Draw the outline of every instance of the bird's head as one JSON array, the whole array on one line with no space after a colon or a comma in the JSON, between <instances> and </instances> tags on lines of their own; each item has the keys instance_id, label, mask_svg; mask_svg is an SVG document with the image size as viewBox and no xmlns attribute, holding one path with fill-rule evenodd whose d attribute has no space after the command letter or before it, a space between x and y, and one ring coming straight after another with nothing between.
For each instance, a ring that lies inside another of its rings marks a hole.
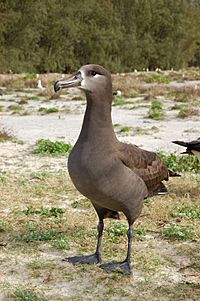
<instances>
[{"instance_id":1,"label":"bird's head","mask_svg":"<svg viewBox=\"0 0 200 301\"><path fill-rule=\"evenodd\" d=\"M78 71L72 74L69 78L60 80L58 81L54 84L54 88L55 92L59 91L61 89L73 87L77 87L81 89L86 93L99 94L103 92L112 94L112 83L111 76L110 72L106 70L106 69L99 65L91 64L83 66L78 70Z\"/></svg>"}]
</instances>

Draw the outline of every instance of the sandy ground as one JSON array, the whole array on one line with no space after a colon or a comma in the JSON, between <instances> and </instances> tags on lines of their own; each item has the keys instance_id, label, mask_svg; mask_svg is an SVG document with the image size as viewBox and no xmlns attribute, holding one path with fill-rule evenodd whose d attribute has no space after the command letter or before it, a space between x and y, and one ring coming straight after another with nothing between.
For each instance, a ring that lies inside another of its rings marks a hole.
<instances>
[{"instance_id":1,"label":"sandy ground","mask_svg":"<svg viewBox=\"0 0 200 301\"><path fill-rule=\"evenodd\" d=\"M9 242L7 246L1 245L0 261L2 265L0 276L3 286L2 293L0 285L0 301L8 301L8 289L5 285L6 282L11 286L24 285L28 287L42 289L49 300L56 301L75 300L96 300L105 301L99 297L99 291L105 292L107 283L109 283L111 294L106 300L118 301L143 300L168 301L175 300L172 295L152 298L151 291L156 288L161 288L165 285L170 287L189 284L199 286L199 275L193 267L200 254L194 256L188 252L198 247L198 241L181 242L171 243L160 238L156 232L149 232L145 241L135 242L134 247L136 256L134 272L134 277L129 281L122 280L121 276L108 276L99 271L99 267L83 269L82 267L76 268L62 261L63 257L73 254L76 245L73 239L71 250L57 251L46 243L42 243L35 253L29 244L27 249L18 250L16 246ZM0 105L4 108L0 115L0 126L10 131L17 140L22 140L24 144L9 141L0 144L0 175L11 175L18 180L27 176L31 186L30 174L45 171L58 173L67 170L67 157L42 157L31 154L36 141L41 138L53 140L60 140L74 144L80 131L85 109L85 99L73 100L74 95L80 95L79 90L73 89L70 93L56 100L46 101L42 97L38 100L28 100L23 109L29 114L14 113L8 110L10 104L17 103L24 97L37 95L39 90L34 90L30 93L24 91L0 96ZM140 97L127 99L129 104L122 106L113 106L112 117L116 133L120 140L136 144L148 150L162 150L168 153L174 152L179 153L184 150L170 142L173 140L193 140L200 136L200 116L195 116L184 119L177 118L177 110L171 110L174 102L163 97L159 97L164 106L165 120L159 121L147 118L151 102ZM46 201L51 201L50 205L71 207L70 193L64 188L59 194L59 201L54 201L54 195L50 198L47 186L45 196L40 197L35 194L32 198L33 206L47 206ZM29 200L21 201L20 187L18 192L12 209L9 204L4 204L1 209L2 216L9 220L13 210L25 209ZM58 113L42 115L37 111L42 107L55 107L59 109ZM154 263L155 275L143 270L143 261L150 262L150 269ZM84 218L91 222L96 219L94 210L90 209ZM183 186L183 192L179 189L182 201L189 201L188 187L185 192ZM21 211L15 220L19 225L27 221ZM199 301L196 288L194 298L181 297L177 300ZM82 212L77 209L71 209L72 219ZM174 187L175 193L164 202L163 208L167 207L176 192ZM143 214L143 218L148 220L149 208L147 207ZM131 128L128 132L122 133L120 129L126 126ZM69 222L70 216L66 214L64 229ZM80 199L80 195L73 191L73 199ZM149 281L152 283L150 291L145 285ZM119 294L119 280L121 289L126 289ZM198 190L198 178L194 187ZM166 264L162 264L163 259L167 258ZM161 261L159 270L157 266L159 260ZM137 108L130 110L132 106L138 106ZM142 133L138 133L138 128L142 129ZM163 220L157 221L165 223L164 215ZM184 248L183 254L179 251ZM123 295L126 291L129 296ZM129 299L132 293L134 298ZM104 287L100 286L102 280ZM4 196L6 201L6 192Z\"/></svg>"},{"instance_id":2,"label":"sandy ground","mask_svg":"<svg viewBox=\"0 0 200 301\"><path fill-rule=\"evenodd\" d=\"M0 125L11 131L16 138L32 145L39 139L63 140L74 144L78 136L80 131L86 105L85 100L77 101L71 101L73 94L80 93L74 89L67 97L45 103L41 101L30 101L27 106L27 110L32 113L29 115L21 116L17 114L0 113ZM170 142L173 140L184 140L189 141L200 136L200 116L183 119L177 118L177 110L169 110L173 102L160 97L165 109L166 117L162 122L147 118L150 102L144 100L140 98L126 99L134 105L145 105L146 107L139 108L132 110L128 109L132 106L117 107L113 107L112 114L113 124L118 124L132 128L126 135L117 134L120 140L136 144L148 150L163 150L167 152L178 152L182 149ZM58 109L67 108L70 112L63 112L45 115L42 116L37 113L37 109L41 107L57 107ZM136 129L139 127L144 130L144 134L137 134ZM157 127L159 131L151 132L150 130L153 126ZM11 103L6 101L0 103L6 107ZM16 95L11 96L16 99ZM5 95L0 97L5 99Z\"/></svg>"}]
</instances>

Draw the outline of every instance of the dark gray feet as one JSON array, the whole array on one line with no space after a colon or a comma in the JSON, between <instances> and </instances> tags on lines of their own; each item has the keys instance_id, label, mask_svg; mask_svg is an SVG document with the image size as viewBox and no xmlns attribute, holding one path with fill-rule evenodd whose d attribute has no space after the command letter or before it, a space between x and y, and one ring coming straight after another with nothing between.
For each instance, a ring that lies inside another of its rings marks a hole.
<instances>
[{"instance_id":1,"label":"dark gray feet","mask_svg":"<svg viewBox=\"0 0 200 301\"><path fill-rule=\"evenodd\" d=\"M125 261L121 262L116 262L101 264L101 268L102 268L108 272L119 272L126 275L131 275L132 273L131 266L129 262Z\"/></svg>"},{"instance_id":2,"label":"dark gray feet","mask_svg":"<svg viewBox=\"0 0 200 301\"><path fill-rule=\"evenodd\" d=\"M63 260L66 261L67 261L75 265L78 264L96 264L101 263L101 256L98 254L94 254L92 255L82 256L78 256L70 257Z\"/></svg>"}]
</instances>

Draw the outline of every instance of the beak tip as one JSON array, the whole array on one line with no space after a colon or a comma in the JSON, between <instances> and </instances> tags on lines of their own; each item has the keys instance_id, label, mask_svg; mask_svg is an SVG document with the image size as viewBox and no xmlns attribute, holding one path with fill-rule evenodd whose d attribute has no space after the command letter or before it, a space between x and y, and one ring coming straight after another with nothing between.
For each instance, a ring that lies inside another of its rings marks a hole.
<instances>
[{"instance_id":1,"label":"beak tip","mask_svg":"<svg viewBox=\"0 0 200 301\"><path fill-rule=\"evenodd\" d=\"M54 91L57 92L60 90L60 86L58 82L58 80L54 85Z\"/></svg>"}]
</instances>

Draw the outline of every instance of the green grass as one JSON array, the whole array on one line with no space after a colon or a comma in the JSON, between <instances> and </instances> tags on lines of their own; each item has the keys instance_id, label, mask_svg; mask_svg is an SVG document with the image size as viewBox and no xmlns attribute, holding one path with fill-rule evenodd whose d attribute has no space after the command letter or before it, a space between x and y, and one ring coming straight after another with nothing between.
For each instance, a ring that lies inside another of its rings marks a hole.
<instances>
[{"instance_id":1,"label":"green grass","mask_svg":"<svg viewBox=\"0 0 200 301\"><path fill-rule=\"evenodd\" d=\"M110 241L111 241L114 243L118 243L121 237L123 236L124 238L127 236L128 226L120 222L114 221L112 221L110 227L107 229L106 230L107 233ZM137 240L144 240L145 238L146 232L144 228L140 227L135 227L134 230L134 238Z\"/></svg>"},{"instance_id":2,"label":"green grass","mask_svg":"<svg viewBox=\"0 0 200 301\"><path fill-rule=\"evenodd\" d=\"M124 97L118 96L120 97L114 97L113 107L114 106L122 106L126 104L126 101Z\"/></svg>"},{"instance_id":3,"label":"green grass","mask_svg":"<svg viewBox=\"0 0 200 301\"><path fill-rule=\"evenodd\" d=\"M181 283L180 283L172 285L165 285L157 286L157 287L153 292L153 300L159 300L172 301L170 300L178 301L197 300L195 301L199 300L199 285L197 284L183 282ZM165 296L164 298L162 297Z\"/></svg>"},{"instance_id":4,"label":"green grass","mask_svg":"<svg viewBox=\"0 0 200 301\"><path fill-rule=\"evenodd\" d=\"M178 102L182 102L184 103L192 100L192 95L183 93L178 93L178 92L174 94L171 95L174 97L174 101Z\"/></svg>"},{"instance_id":5,"label":"green grass","mask_svg":"<svg viewBox=\"0 0 200 301\"><path fill-rule=\"evenodd\" d=\"M158 100L153 100L151 104L151 106L149 110L148 117L153 119L156 120L163 120L165 116L163 111L163 107L162 103Z\"/></svg>"},{"instance_id":6,"label":"green grass","mask_svg":"<svg viewBox=\"0 0 200 301\"><path fill-rule=\"evenodd\" d=\"M120 131L122 133L129 133L131 131L131 127L127 126L125 126L121 128Z\"/></svg>"},{"instance_id":7,"label":"green grass","mask_svg":"<svg viewBox=\"0 0 200 301\"><path fill-rule=\"evenodd\" d=\"M60 111L58 109L54 107L48 108L41 107L41 109L40 107L38 111L43 113L41 114L47 114L56 113Z\"/></svg>"},{"instance_id":8,"label":"green grass","mask_svg":"<svg viewBox=\"0 0 200 301\"><path fill-rule=\"evenodd\" d=\"M155 126L150 127L152 128L146 128L136 127L135 130L137 135L149 135L153 133L159 132L159 128Z\"/></svg>"},{"instance_id":9,"label":"green grass","mask_svg":"<svg viewBox=\"0 0 200 301\"><path fill-rule=\"evenodd\" d=\"M158 74L154 74L145 79L145 82L148 83L161 83L168 84L171 80L165 76L163 75Z\"/></svg>"},{"instance_id":10,"label":"green grass","mask_svg":"<svg viewBox=\"0 0 200 301\"><path fill-rule=\"evenodd\" d=\"M189 226L184 226L176 224L172 224L168 226L161 231L162 235L166 238L168 238L172 240L180 240L184 241L193 239L195 237L195 233L193 227Z\"/></svg>"},{"instance_id":11,"label":"green grass","mask_svg":"<svg viewBox=\"0 0 200 301\"><path fill-rule=\"evenodd\" d=\"M0 233L5 231L7 226L6 223L7 222L3 219L0 219Z\"/></svg>"},{"instance_id":12,"label":"green grass","mask_svg":"<svg viewBox=\"0 0 200 301\"><path fill-rule=\"evenodd\" d=\"M31 100L40 100L40 97L36 96L30 96L26 99Z\"/></svg>"},{"instance_id":13,"label":"green grass","mask_svg":"<svg viewBox=\"0 0 200 301\"><path fill-rule=\"evenodd\" d=\"M71 151L72 147L73 146L69 143L70 144L63 143L65 142L57 141L53 142L48 139L41 139L36 142L36 146L33 152L35 154L46 155L59 156L65 155Z\"/></svg>"},{"instance_id":14,"label":"green grass","mask_svg":"<svg viewBox=\"0 0 200 301\"><path fill-rule=\"evenodd\" d=\"M13 111L19 111L23 109L23 106L19 104L15 104L8 106L8 110Z\"/></svg>"},{"instance_id":15,"label":"green grass","mask_svg":"<svg viewBox=\"0 0 200 301\"><path fill-rule=\"evenodd\" d=\"M58 238L52 242L52 246L59 250L69 250L70 248L69 241L67 237L66 236L62 236Z\"/></svg>"},{"instance_id":16,"label":"green grass","mask_svg":"<svg viewBox=\"0 0 200 301\"><path fill-rule=\"evenodd\" d=\"M43 229L37 226L35 222L29 221L23 225L23 229L14 237L16 241L29 243L34 242L50 242L50 244L54 247L58 249L70 249L68 238L65 234L60 232L59 229Z\"/></svg>"},{"instance_id":17,"label":"green grass","mask_svg":"<svg viewBox=\"0 0 200 301\"><path fill-rule=\"evenodd\" d=\"M16 288L14 292L11 294L12 300L21 301L47 301L47 300L41 293L35 292L32 290L24 288Z\"/></svg>"},{"instance_id":18,"label":"green grass","mask_svg":"<svg viewBox=\"0 0 200 301\"><path fill-rule=\"evenodd\" d=\"M31 173L31 179L45 180L47 178L51 176L51 173L47 171L42 171L40 172L35 172Z\"/></svg>"},{"instance_id":19,"label":"green grass","mask_svg":"<svg viewBox=\"0 0 200 301\"><path fill-rule=\"evenodd\" d=\"M195 207L199 206L199 175L187 175L186 177L174 178L169 181L169 194L155 197L145 201L145 205L142 213L134 225L135 238L132 246L133 251L132 255L133 277L129 278L118 273L107 273L97 265L73 265L62 260L67 257L78 255L88 255L94 253L96 245L98 218L89 200L79 194L73 186L67 173L52 173L41 178L40 172L24 174L11 174L7 172L5 182L0 181L1 203L2 208L0 225L1 247L1 270L0 299L21 287L26 289L28 295L27 300L34 292L40 301L44 297L40 293L44 293L47 300L57 300L62 301L66 299L77 301L84 299L101 301L113 299L113 294L116 300L136 300L140 301L148 299L151 291L151 301L164 300L184 300L184 294L174 289L177 284L177 279L189 281L191 272L198 276L199 266L199 219L176 217L171 216L171 212L180 204ZM120 214L120 221L105 220L105 226L102 239L102 262L122 261L125 257L127 250L127 235L128 225L124 216ZM182 235L162 234L163 225L172 225L173 221L177 223L176 227L182 225L181 229ZM161 285L160 289L166 287L171 291L170 298L158 290L155 297L154 292L158 287L158 280ZM184 231L182 227L194 230L194 240L187 240L185 244L183 239L188 239L188 231ZM186 255L192 266L184 266L182 270L180 262L184 262ZM65 213L58 212L58 218L53 215L66 203ZM76 210L71 207L80 209L87 208L87 210ZM194 289L193 295L198 299ZM14 300L21 300L19 296ZM191 296L188 290L187 297ZM17 286L13 287L14 282Z\"/></svg>"},{"instance_id":20,"label":"green grass","mask_svg":"<svg viewBox=\"0 0 200 301\"><path fill-rule=\"evenodd\" d=\"M174 217L184 218L191 219L200 219L200 207L191 206L177 205L171 212L171 216Z\"/></svg>"},{"instance_id":21,"label":"green grass","mask_svg":"<svg viewBox=\"0 0 200 301\"><path fill-rule=\"evenodd\" d=\"M24 211L25 215L29 216L38 215L42 216L43 217L53 217L57 218L58 217L62 217L65 211L63 208L51 207L53 208L45 208L41 207L40 209L35 209L31 206L28 206L27 210Z\"/></svg>"},{"instance_id":22,"label":"green grass","mask_svg":"<svg viewBox=\"0 0 200 301\"><path fill-rule=\"evenodd\" d=\"M56 239L59 235L59 234L57 231L53 230L47 230L39 229L31 222L25 225L27 229L25 233L23 233L16 235L16 240L27 242L40 241L51 241Z\"/></svg>"},{"instance_id":23,"label":"green grass","mask_svg":"<svg viewBox=\"0 0 200 301\"><path fill-rule=\"evenodd\" d=\"M199 173L200 169L200 165L198 160L196 156L170 154L166 154L163 152L159 151L157 154L165 163L169 169L175 172L190 172Z\"/></svg>"},{"instance_id":24,"label":"green grass","mask_svg":"<svg viewBox=\"0 0 200 301\"><path fill-rule=\"evenodd\" d=\"M0 181L1 183L5 183L7 181L7 177L5 175L1 174L0 175Z\"/></svg>"},{"instance_id":25,"label":"green grass","mask_svg":"<svg viewBox=\"0 0 200 301\"><path fill-rule=\"evenodd\" d=\"M82 198L79 200L72 201L74 202L71 204L72 208L84 209L92 207L91 206L91 202L86 198Z\"/></svg>"},{"instance_id":26,"label":"green grass","mask_svg":"<svg viewBox=\"0 0 200 301\"><path fill-rule=\"evenodd\" d=\"M126 236L127 234L128 229L127 225L123 224L119 222L112 221L110 227L107 229L106 230L108 234L109 239L113 242L116 243L118 242L121 236Z\"/></svg>"},{"instance_id":27,"label":"green grass","mask_svg":"<svg viewBox=\"0 0 200 301\"><path fill-rule=\"evenodd\" d=\"M36 74L37 73L26 73L23 75L23 79L26 81L27 80L33 80L37 79Z\"/></svg>"}]
</instances>

